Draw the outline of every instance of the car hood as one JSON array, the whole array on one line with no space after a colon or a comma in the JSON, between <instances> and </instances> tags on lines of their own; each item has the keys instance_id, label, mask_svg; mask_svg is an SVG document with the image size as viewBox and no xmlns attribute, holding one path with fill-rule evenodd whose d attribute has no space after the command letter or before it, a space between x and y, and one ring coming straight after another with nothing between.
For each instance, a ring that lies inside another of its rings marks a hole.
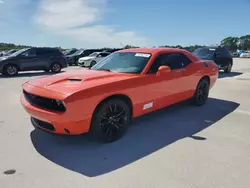
<instances>
[{"instance_id":1,"label":"car hood","mask_svg":"<svg viewBox=\"0 0 250 188\"><path fill-rule=\"evenodd\" d=\"M1 57L0 58L0 62L5 60L13 58L10 56L3 56Z\"/></svg>"},{"instance_id":2,"label":"car hood","mask_svg":"<svg viewBox=\"0 0 250 188\"><path fill-rule=\"evenodd\" d=\"M62 94L65 96L68 96L74 93L82 90L89 89L93 87L100 86L105 84L123 80L128 79L135 76L139 76L138 75L134 75L122 73L118 73L105 71L99 71L95 70L83 69L84 70L76 71L72 71L64 73L60 73L55 75L50 76L46 76L31 80L27 83L33 86L48 90L54 92Z\"/></svg>"}]
</instances>

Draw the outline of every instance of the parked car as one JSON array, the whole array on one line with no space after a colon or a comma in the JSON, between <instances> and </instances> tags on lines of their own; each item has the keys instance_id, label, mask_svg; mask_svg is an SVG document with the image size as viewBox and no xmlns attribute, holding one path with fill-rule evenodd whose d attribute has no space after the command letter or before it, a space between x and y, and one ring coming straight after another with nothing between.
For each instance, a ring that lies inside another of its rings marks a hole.
<instances>
[{"instance_id":1,"label":"parked car","mask_svg":"<svg viewBox=\"0 0 250 188\"><path fill-rule=\"evenodd\" d=\"M232 54L236 57L240 57L241 54L244 53L244 50L240 50L238 49Z\"/></svg>"},{"instance_id":2,"label":"parked car","mask_svg":"<svg viewBox=\"0 0 250 188\"><path fill-rule=\"evenodd\" d=\"M68 64L71 65L78 65L78 62L79 58L88 56L94 52L100 52L103 50L101 49L81 49L75 52L75 53L71 55L67 55L66 57L67 57Z\"/></svg>"},{"instance_id":3,"label":"parked car","mask_svg":"<svg viewBox=\"0 0 250 188\"><path fill-rule=\"evenodd\" d=\"M233 58L229 50L223 47L219 47L221 46L217 47L204 47L196 49L193 53L195 55L200 58L204 60L213 60L218 66L220 70L224 70L225 73L227 73L231 72L233 64Z\"/></svg>"},{"instance_id":4,"label":"parked car","mask_svg":"<svg viewBox=\"0 0 250 188\"><path fill-rule=\"evenodd\" d=\"M89 55L90 56L83 57L78 60L78 65L80 66L87 67L91 67L93 66L101 60L111 54L108 52L95 52Z\"/></svg>"},{"instance_id":5,"label":"parked car","mask_svg":"<svg viewBox=\"0 0 250 188\"><path fill-rule=\"evenodd\" d=\"M170 48L139 48L133 49L122 50L111 54L99 63L89 69L82 69L78 71L62 73L52 76L48 76L28 81L22 85L23 93L21 97L21 102L25 110L30 114L32 124L37 128L56 134L76 135L88 132L99 140L106 142L112 142L122 137L129 126L131 119L190 98L194 105L200 106L205 104L208 98L210 89L214 86L218 76L218 66L212 61L202 61L191 53L185 50Z\"/></svg>"},{"instance_id":6,"label":"parked car","mask_svg":"<svg viewBox=\"0 0 250 188\"><path fill-rule=\"evenodd\" d=\"M62 68L66 68L68 66L66 60L65 56L57 49L55 48L27 48L18 51L8 56L1 57L0 60L0 72L5 75L8 76L13 76L17 75L19 71L28 71L39 70L50 71L50 70L54 73L60 73Z\"/></svg>"},{"instance_id":7,"label":"parked car","mask_svg":"<svg viewBox=\"0 0 250 188\"><path fill-rule=\"evenodd\" d=\"M242 53L241 53L240 57L243 58L250 58L250 51L246 51Z\"/></svg>"}]
</instances>

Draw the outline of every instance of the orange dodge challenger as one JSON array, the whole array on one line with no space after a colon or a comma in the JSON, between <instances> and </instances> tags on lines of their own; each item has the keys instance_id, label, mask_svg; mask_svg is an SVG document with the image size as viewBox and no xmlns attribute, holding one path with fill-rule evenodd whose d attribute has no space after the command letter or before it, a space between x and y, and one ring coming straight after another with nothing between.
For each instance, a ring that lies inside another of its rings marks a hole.
<instances>
[{"instance_id":1,"label":"orange dodge challenger","mask_svg":"<svg viewBox=\"0 0 250 188\"><path fill-rule=\"evenodd\" d=\"M48 76L41 77L27 82L22 85L23 91L21 98L21 102L26 111L31 115L31 121L34 126L47 131L57 134L75 135L89 132L96 138L104 142L112 142L122 137L126 131L130 123L132 118L148 113L184 100L190 99L194 104L199 106L205 104L209 94L209 90L213 87L218 77L218 66L212 61L202 60L185 50L169 48L138 48L132 49L121 50L111 54L91 68L74 71Z\"/></svg>"}]
</instances>

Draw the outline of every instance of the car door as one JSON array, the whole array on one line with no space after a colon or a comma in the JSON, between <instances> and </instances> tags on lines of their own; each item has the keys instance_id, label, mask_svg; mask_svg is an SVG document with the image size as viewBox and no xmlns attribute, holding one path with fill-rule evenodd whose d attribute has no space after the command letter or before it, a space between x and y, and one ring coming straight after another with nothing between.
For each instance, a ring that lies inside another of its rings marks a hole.
<instances>
[{"instance_id":1,"label":"car door","mask_svg":"<svg viewBox=\"0 0 250 188\"><path fill-rule=\"evenodd\" d=\"M20 69L24 71L30 70L34 70L36 62L38 59L38 57L37 57L35 49L30 49L26 51L18 56L19 63L20 65Z\"/></svg>"},{"instance_id":2,"label":"car door","mask_svg":"<svg viewBox=\"0 0 250 188\"><path fill-rule=\"evenodd\" d=\"M182 86L183 85L182 81L183 71L185 71L183 64L179 59L178 53L165 53L159 55L153 63L149 70L148 74L146 76L147 81L145 103L143 109L146 113L175 103L181 100L180 93L183 91ZM170 67L171 71L166 73L157 74L157 70L161 65L166 65Z\"/></svg>"},{"instance_id":3,"label":"car door","mask_svg":"<svg viewBox=\"0 0 250 188\"><path fill-rule=\"evenodd\" d=\"M37 58L38 58L36 62L36 67L34 67L38 70L48 70L50 68L54 58L55 58L55 50L50 48L36 48L36 50Z\"/></svg>"}]
</instances>

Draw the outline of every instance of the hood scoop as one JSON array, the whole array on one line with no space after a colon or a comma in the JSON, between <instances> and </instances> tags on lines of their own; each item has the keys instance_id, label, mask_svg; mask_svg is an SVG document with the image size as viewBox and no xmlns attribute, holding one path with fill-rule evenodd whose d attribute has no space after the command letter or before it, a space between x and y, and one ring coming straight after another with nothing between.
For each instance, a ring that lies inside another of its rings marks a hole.
<instances>
[{"instance_id":1,"label":"hood scoop","mask_svg":"<svg viewBox=\"0 0 250 188\"><path fill-rule=\"evenodd\" d=\"M80 82L84 80L81 78L68 78L68 81L73 82Z\"/></svg>"}]
</instances>

